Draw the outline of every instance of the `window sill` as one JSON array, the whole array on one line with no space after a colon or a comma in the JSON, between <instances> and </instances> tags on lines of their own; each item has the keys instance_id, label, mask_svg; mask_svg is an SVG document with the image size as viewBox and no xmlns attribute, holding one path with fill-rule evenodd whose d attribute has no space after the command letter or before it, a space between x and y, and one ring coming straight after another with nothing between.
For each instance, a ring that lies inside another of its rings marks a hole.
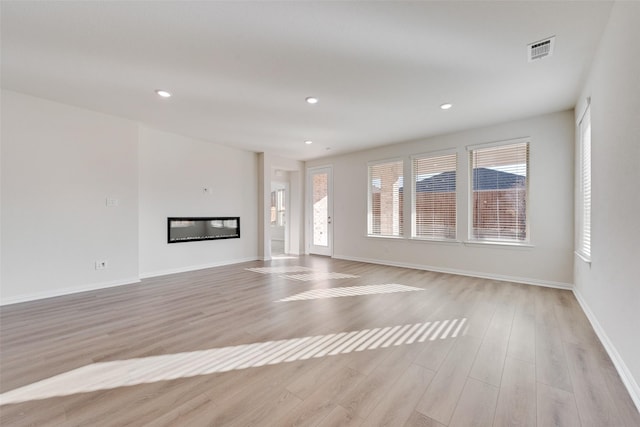
<instances>
[{"instance_id":1,"label":"window sill","mask_svg":"<svg viewBox=\"0 0 640 427\"><path fill-rule=\"evenodd\" d=\"M461 245L462 241L454 239L433 239L416 237L412 237L408 239L408 241L422 243L422 242L440 244L457 245Z\"/></svg>"},{"instance_id":2,"label":"window sill","mask_svg":"<svg viewBox=\"0 0 640 427\"><path fill-rule=\"evenodd\" d=\"M473 246L488 247L493 246L497 247L514 248L534 248L535 246L529 243L504 242L502 241L485 241L475 240L473 241L464 241L463 243L468 246Z\"/></svg>"},{"instance_id":3,"label":"window sill","mask_svg":"<svg viewBox=\"0 0 640 427\"><path fill-rule=\"evenodd\" d=\"M580 253L578 251L574 251L574 253L577 257L590 266L591 266L591 259Z\"/></svg>"},{"instance_id":4,"label":"window sill","mask_svg":"<svg viewBox=\"0 0 640 427\"><path fill-rule=\"evenodd\" d=\"M403 236L397 236L377 235L373 235L369 234L365 236L368 238L379 239L401 240L405 240Z\"/></svg>"}]
</instances>

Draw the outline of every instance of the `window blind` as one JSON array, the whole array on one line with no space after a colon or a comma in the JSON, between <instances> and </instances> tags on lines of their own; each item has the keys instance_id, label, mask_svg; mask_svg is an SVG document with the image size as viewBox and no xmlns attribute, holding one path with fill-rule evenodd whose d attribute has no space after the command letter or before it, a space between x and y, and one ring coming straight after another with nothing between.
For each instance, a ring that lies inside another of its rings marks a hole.
<instances>
[{"instance_id":1,"label":"window blind","mask_svg":"<svg viewBox=\"0 0 640 427\"><path fill-rule=\"evenodd\" d=\"M523 142L470 150L470 157L472 188L472 199L471 203L472 215L471 240L492 240L522 242L528 240L527 203L529 156L529 142Z\"/></svg>"},{"instance_id":2,"label":"window blind","mask_svg":"<svg viewBox=\"0 0 640 427\"><path fill-rule=\"evenodd\" d=\"M388 236L402 236L403 230L403 160L384 162L369 165L369 208L368 217L369 219L368 230L369 235Z\"/></svg>"},{"instance_id":3,"label":"window blind","mask_svg":"<svg viewBox=\"0 0 640 427\"><path fill-rule=\"evenodd\" d=\"M413 204L414 210L413 221L413 236L418 237L436 239L456 239L456 193L457 153L453 154L415 157L413 161L412 169L414 184Z\"/></svg>"},{"instance_id":4,"label":"window blind","mask_svg":"<svg viewBox=\"0 0 640 427\"><path fill-rule=\"evenodd\" d=\"M579 204L578 209L580 210L578 244L578 250L585 258L590 259L591 251L591 131L590 110L588 107L580 124L580 185Z\"/></svg>"}]
</instances>

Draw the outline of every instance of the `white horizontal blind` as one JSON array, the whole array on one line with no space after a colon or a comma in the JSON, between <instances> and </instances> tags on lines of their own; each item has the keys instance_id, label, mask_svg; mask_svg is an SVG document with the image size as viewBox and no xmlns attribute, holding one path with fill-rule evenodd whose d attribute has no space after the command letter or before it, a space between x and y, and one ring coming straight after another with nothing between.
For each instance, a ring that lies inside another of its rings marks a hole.
<instances>
[{"instance_id":1,"label":"white horizontal blind","mask_svg":"<svg viewBox=\"0 0 640 427\"><path fill-rule=\"evenodd\" d=\"M591 253L591 132L590 111L588 107L580 124L580 197L578 209L580 210L579 227L580 227L579 234L578 250L585 258L590 259Z\"/></svg>"},{"instance_id":2,"label":"white horizontal blind","mask_svg":"<svg viewBox=\"0 0 640 427\"><path fill-rule=\"evenodd\" d=\"M402 236L403 230L403 216L402 212L403 200L403 160L372 164L369 165L369 208L368 216L369 220L368 231L370 235L385 236Z\"/></svg>"},{"instance_id":3,"label":"white horizontal blind","mask_svg":"<svg viewBox=\"0 0 640 427\"><path fill-rule=\"evenodd\" d=\"M473 219L470 238L474 240L489 240L523 242L528 240L527 208L528 196L529 142L517 143L470 150L471 177L472 181L472 195L471 206Z\"/></svg>"},{"instance_id":4,"label":"white horizontal blind","mask_svg":"<svg viewBox=\"0 0 640 427\"><path fill-rule=\"evenodd\" d=\"M412 167L414 184L413 205L414 209L413 236L434 239L456 239L456 189L457 153L451 154L414 157Z\"/></svg>"}]
</instances>

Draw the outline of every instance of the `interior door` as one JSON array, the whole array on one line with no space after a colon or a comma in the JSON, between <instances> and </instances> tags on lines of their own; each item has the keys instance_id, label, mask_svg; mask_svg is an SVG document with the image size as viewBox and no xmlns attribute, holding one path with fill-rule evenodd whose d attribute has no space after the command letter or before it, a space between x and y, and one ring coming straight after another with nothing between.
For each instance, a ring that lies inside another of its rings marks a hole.
<instances>
[{"instance_id":1,"label":"interior door","mask_svg":"<svg viewBox=\"0 0 640 427\"><path fill-rule=\"evenodd\" d=\"M309 225L308 229L309 243L309 253L321 255L332 256L333 230L332 225L333 221L332 172L331 167L320 167L318 168L309 169L308 178L308 199Z\"/></svg>"}]
</instances>

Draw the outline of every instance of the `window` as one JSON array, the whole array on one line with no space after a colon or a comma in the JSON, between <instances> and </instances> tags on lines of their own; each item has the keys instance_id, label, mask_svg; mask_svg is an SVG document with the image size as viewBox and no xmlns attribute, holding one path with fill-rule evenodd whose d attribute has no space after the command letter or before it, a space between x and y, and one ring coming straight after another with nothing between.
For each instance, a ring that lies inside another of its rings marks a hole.
<instances>
[{"instance_id":1,"label":"window","mask_svg":"<svg viewBox=\"0 0 640 427\"><path fill-rule=\"evenodd\" d=\"M472 212L472 222L470 232L470 239L484 241L503 241L520 243L528 241L527 201L529 158L529 141L517 142L513 141L506 144L470 148L470 157L472 188L471 208Z\"/></svg>"},{"instance_id":2,"label":"window","mask_svg":"<svg viewBox=\"0 0 640 427\"><path fill-rule=\"evenodd\" d=\"M368 212L368 235L383 236L393 236L400 237L403 233L403 217L402 213L403 199L403 160L396 160L370 164L368 168L369 201Z\"/></svg>"},{"instance_id":3,"label":"window","mask_svg":"<svg viewBox=\"0 0 640 427\"><path fill-rule=\"evenodd\" d=\"M579 173L579 183L580 187L578 193L578 224L579 228L578 233L578 253L588 260L590 260L591 252L591 132L590 109L588 106L579 125L580 129L580 143L579 152L580 156Z\"/></svg>"},{"instance_id":4,"label":"window","mask_svg":"<svg viewBox=\"0 0 640 427\"><path fill-rule=\"evenodd\" d=\"M427 155L413 158L412 170L414 186L413 203L413 237L436 239L456 239L456 187L457 153L441 155Z\"/></svg>"},{"instance_id":5,"label":"window","mask_svg":"<svg viewBox=\"0 0 640 427\"><path fill-rule=\"evenodd\" d=\"M271 192L270 220L271 226L280 226L280 227L285 225L285 189L278 189Z\"/></svg>"}]
</instances>

